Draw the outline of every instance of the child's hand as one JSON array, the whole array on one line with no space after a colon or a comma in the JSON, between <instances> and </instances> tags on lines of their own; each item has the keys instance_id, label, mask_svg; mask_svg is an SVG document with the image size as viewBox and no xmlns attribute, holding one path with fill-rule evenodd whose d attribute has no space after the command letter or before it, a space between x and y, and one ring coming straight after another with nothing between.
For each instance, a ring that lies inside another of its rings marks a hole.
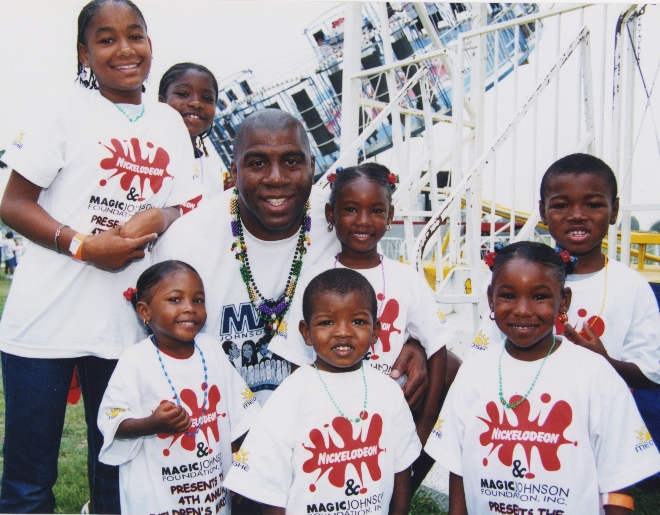
<instances>
[{"instance_id":1,"label":"child's hand","mask_svg":"<svg viewBox=\"0 0 660 515\"><path fill-rule=\"evenodd\" d=\"M120 229L119 235L124 238L137 238L155 233L162 234L168 228L171 223L169 219L174 212L170 213L170 208L161 209L155 208L144 210L136 214L127 221ZM178 214L178 207L176 212Z\"/></svg>"},{"instance_id":2,"label":"child's hand","mask_svg":"<svg viewBox=\"0 0 660 515\"><path fill-rule=\"evenodd\" d=\"M145 254L144 249L145 246L156 239L157 234L153 233L135 239L120 237L120 228L113 228L99 234L86 236L82 248L82 260L93 264L100 268L111 271L118 270L129 264L132 260L144 258Z\"/></svg>"},{"instance_id":3,"label":"child's hand","mask_svg":"<svg viewBox=\"0 0 660 515\"><path fill-rule=\"evenodd\" d=\"M184 408L168 401L164 401L156 409L149 418L150 422L153 427L153 434L161 433L170 434L175 434L186 430L192 425L188 414Z\"/></svg>"},{"instance_id":4,"label":"child's hand","mask_svg":"<svg viewBox=\"0 0 660 515\"><path fill-rule=\"evenodd\" d=\"M603 356L607 358L608 356L607 352L602 342L586 321L583 325L583 331L586 337L583 336L579 333L569 324L565 324L564 336L570 341L576 344Z\"/></svg>"}]
</instances>

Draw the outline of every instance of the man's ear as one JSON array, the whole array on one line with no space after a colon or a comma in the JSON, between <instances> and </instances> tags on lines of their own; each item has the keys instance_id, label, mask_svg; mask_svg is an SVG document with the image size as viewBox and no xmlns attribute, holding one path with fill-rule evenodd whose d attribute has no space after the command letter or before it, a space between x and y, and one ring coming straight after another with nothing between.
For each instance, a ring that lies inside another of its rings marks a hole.
<instances>
[{"instance_id":1,"label":"man's ear","mask_svg":"<svg viewBox=\"0 0 660 515\"><path fill-rule=\"evenodd\" d=\"M230 167L230 173L232 177L235 184L237 184L238 183L237 178L237 169L235 161L232 161Z\"/></svg>"},{"instance_id":2,"label":"man's ear","mask_svg":"<svg viewBox=\"0 0 660 515\"><path fill-rule=\"evenodd\" d=\"M299 330L301 334L302 335L306 345L312 347L313 345L311 339L311 332L307 323L303 320L302 319L299 323Z\"/></svg>"}]
</instances>

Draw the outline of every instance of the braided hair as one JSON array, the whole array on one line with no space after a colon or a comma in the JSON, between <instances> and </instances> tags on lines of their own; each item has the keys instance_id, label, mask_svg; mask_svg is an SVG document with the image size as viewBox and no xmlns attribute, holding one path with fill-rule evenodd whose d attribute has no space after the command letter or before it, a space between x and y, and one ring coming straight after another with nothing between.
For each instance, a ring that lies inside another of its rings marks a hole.
<instances>
[{"instance_id":1,"label":"braided hair","mask_svg":"<svg viewBox=\"0 0 660 515\"><path fill-rule=\"evenodd\" d=\"M162 77L159 84L158 95L164 102L167 97L168 90L173 83L181 78L184 74L190 70L194 70L207 75L210 79L214 89L216 103L219 95L219 86L216 78L210 70L204 66L195 63L187 62L176 64L169 68ZM212 132L212 124L208 129L198 136L200 145L206 157L210 156L209 155L203 140Z\"/></svg>"},{"instance_id":2,"label":"braided hair","mask_svg":"<svg viewBox=\"0 0 660 515\"><path fill-rule=\"evenodd\" d=\"M388 201L391 205L392 199L392 191L394 184L391 178L394 176L386 166L375 163L369 162L339 170L328 179L331 181L331 192L329 201L331 208L334 208L338 196L345 187L357 179L361 177L371 180L382 186L387 195Z\"/></svg>"},{"instance_id":3,"label":"braided hair","mask_svg":"<svg viewBox=\"0 0 660 515\"><path fill-rule=\"evenodd\" d=\"M521 241L505 246L496 246L495 252L486 256L486 262L492 271L491 288L495 285L496 279L503 267L510 261L517 258L540 264L549 268L555 273L562 288L564 287L566 275L573 273L575 266L577 263L577 258L570 256L567 251L558 248L554 249L547 245L537 242Z\"/></svg>"},{"instance_id":4,"label":"braided hair","mask_svg":"<svg viewBox=\"0 0 660 515\"><path fill-rule=\"evenodd\" d=\"M147 25L144 16L138 7L130 0L93 0L86 4L79 14L78 21L77 43L86 46L87 44L85 34L88 27L104 4L110 3L123 4L130 8L140 19L144 25L145 33L147 29ZM78 62L77 67L77 81L86 88L99 90L98 85L94 72L90 68L88 77L86 69L82 62L78 52L77 57ZM144 84L141 92L145 91Z\"/></svg>"},{"instance_id":5,"label":"braided hair","mask_svg":"<svg viewBox=\"0 0 660 515\"><path fill-rule=\"evenodd\" d=\"M130 301L134 308L137 309L137 303L141 301L148 303L151 301L156 287L164 278L177 271L189 271L199 275L197 271L190 265L184 262L175 260L167 260L149 267L138 278L135 290L130 289Z\"/></svg>"}]
</instances>

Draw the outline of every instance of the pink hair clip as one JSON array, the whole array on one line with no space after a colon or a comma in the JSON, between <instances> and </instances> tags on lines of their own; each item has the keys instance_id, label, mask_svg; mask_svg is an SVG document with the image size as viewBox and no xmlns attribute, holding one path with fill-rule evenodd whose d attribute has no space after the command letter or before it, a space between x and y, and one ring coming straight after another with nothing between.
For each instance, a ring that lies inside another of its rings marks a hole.
<instances>
[{"instance_id":1,"label":"pink hair clip","mask_svg":"<svg viewBox=\"0 0 660 515\"><path fill-rule=\"evenodd\" d=\"M328 175L327 179L330 184L334 183L335 179L336 180L337 175L336 173L332 173Z\"/></svg>"},{"instance_id":2,"label":"pink hair clip","mask_svg":"<svg viewBox=\"0 0 660 515\"><path fill-rule=\"evenodd\" d=\"M122 293L124 297L129 303L132 299L133 295L137 294L138 290L134 288L130 287Z\"/></svg>"},{"instance_id":3,"label":"pink hair clip","mask_svg":"<svg viewBox=\"0 0 660 515\"><path fill-rule=\"evenodd\" d=\"M495 260L497 253L494 251L492 251L487 253L484 257L484 261L487 266L490 267L494 266Z\"/></svg>"},{"instance_id":4,"label":"pink hair clip","mask_svg":"<svg viewBox=\"0 0 660 515\"><path fill-rule=\"evenodd\" d=\"M391 172L390 172L388 176L387 177L392 189L394 189L396 186L397 179L395 174Z\"/></svg>"}]
</instances>

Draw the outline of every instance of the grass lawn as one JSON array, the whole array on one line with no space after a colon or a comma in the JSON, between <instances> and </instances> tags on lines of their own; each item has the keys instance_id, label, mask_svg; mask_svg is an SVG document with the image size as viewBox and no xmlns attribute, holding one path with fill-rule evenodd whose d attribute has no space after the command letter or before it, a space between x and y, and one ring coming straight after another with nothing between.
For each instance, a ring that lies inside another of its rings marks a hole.
<instances>
[{"instance_id":1,"label":"grass lawn","mask_svg":"<svg viewBox=\"0 0 660 515\"><path fill-rule=\"evenodd\" d=\"M75 406L68 405L59 460L59 477L54 489L56 498L56 513L80 513L82 507L89 499L86 461L87 457L86 427L82 400ZM636 488L634 493L636 506L635 513L639 515L660 515L660 493L646 492ZM446 512L441 509L428 491L420 491L412 501L410 513L416 515L446 515ZM4 306L10 283L0 271L0 314ZM0 395L0 441L4 441L4 395ZM2 466L2 458L0 454L0 469Z\"/></svg>"}]
</instances>

